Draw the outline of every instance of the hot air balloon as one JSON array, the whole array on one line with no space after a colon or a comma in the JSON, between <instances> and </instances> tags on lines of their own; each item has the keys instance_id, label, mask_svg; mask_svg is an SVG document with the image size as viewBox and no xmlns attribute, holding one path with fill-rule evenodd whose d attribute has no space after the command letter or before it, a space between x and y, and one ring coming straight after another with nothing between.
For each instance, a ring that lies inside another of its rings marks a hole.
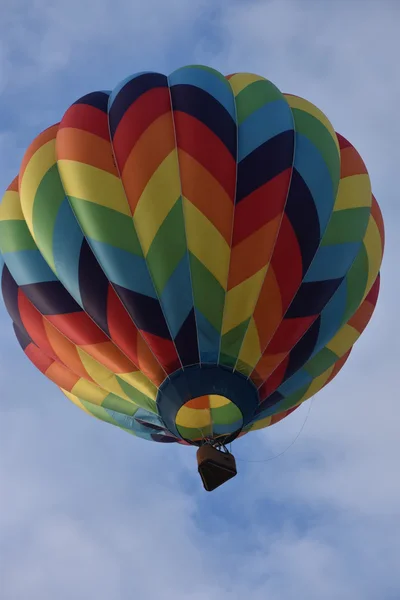
<instances>
[{"instance_id":1,"label":"hot air balloon","mask_svg":"<svg viewBox=\"0 0 400 600\"><path fill-rule=\"evenodd\" d=\"M198 446L198 467L205 489L212 490L236 474L235 458L226 448L235 438L279 422L330 382L340 371L372 315L377 301L384 242L383 220L364 163L355 148L333 128L326 116L306 99L281 92L270 80L247 72L224 76L209 67L188 65L167 76L152 71L129 76L111 92L93 91L70 105L60 122L39 134L26 151L18 174L7 190L0 206L0 248L3 260L2 293L18 341L29 360L83 411L146 440Z\"/></svg>"}]
</instances>

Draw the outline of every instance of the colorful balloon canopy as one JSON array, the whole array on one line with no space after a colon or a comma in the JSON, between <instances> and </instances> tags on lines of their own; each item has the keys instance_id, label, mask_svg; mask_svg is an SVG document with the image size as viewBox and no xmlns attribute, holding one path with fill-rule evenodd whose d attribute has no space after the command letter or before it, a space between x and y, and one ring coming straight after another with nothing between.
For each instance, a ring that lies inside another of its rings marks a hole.
<instances>
[{"instance_id":1,"label":"colorful balloon canopy","mask_svg":"<svg viewBox=\"0 0 400 600\"><path fill-rule=\"evenodd\" d=\"M268 79L244 72L226 77L208 67L188 66L167 76L149 71L129 77L111 92L95 91L74 102L59 122L40 134L27 149L17 177L5 193L0 208L0 247L3 259L2 292L18 340L28 358L82 410L138 436L155 441L200 444L208 438L229 442L242 434L277 423L336 377L373 314L379 291L379 275L384 243L384 226L365 165L355 148L335 130L322 112L307 100L281 92Z\"/></svg>"}]
</instances>

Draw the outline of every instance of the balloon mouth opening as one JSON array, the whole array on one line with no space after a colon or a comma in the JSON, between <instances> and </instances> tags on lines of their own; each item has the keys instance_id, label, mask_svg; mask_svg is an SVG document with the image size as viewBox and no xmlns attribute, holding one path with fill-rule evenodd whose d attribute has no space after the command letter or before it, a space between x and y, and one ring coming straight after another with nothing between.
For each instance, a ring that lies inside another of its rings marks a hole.
<instances>
[{"instance_id":1,"label":"balloon mouth opening","mask_svg":"<svg viewBox=\"0 0 400 600\"><path fill-rule=\"evenodd\" d=\"M167 429L175 436L186 441L190 444L200 446L218 441L222 444L229 443L239 436L243 428L250 423L259 405L259 395L257 389L250 379L239 373L218 365L194 365L176 371L163 382L159 389L156 401L158 412Z\"/></svg>"},{"instance_id":2,"label":"balloon mouth opening","mask_svg":"<svg viewBox=\"0 0 400 600\"><path fill-rule=\"evenodd\" d=\"M228 397L211 394L191 399L181 406L176 415L175 422L178 432L182 438L197 445L201 445L208 440L219 440L223 443L225 439L242 430L243 424L243 415L239 408Z\"/></svg>"}]
</instances>

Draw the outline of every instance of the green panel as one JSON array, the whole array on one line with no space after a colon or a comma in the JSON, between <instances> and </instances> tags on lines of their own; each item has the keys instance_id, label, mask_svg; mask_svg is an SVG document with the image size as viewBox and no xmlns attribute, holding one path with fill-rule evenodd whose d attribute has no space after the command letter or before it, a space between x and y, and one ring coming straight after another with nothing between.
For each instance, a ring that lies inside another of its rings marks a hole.
<instances>
[{"instance_id":1,"label":"green panel","mask_svg":"<svg viewBox=\"0 0 400 600\"><path fill-rule=\"evenodd\" d=\"M346 324L353 315L361 304L366 288L368 281L368 275L369 265L368 256L364 245L362 245L358 254L346 278L347 292L347 296L346 309L343 318L342 324Z\"/></svg>"},{"instance_id":2,"label":"green panel","mask_svg":"<svg viewBox=\"0 0 400 600\"><path fill-rule=\"evenodd\" d=\"M155 401L150 398L132 386L117 375L116 376L118 382L122 389L128 397L132 400L140 407L153 413L158 414L158 413Z\"/></svg>"},{"instance_id":3,"label":"green panel","mask_svg":"<svg viewBox=\"0 0 400 600\"><path fill-rule=\"evenodd\" d=\"M221 348L221 355L225 354L235 359L235 363L240 351L244 337L249 325L250 317L233 329L231 330L222 337ZM219 362L222 362L221 358ZM227 364L224 361L223 364Z\"/></svg>"},{"instance_id":4,"label":"green panel","mask_svg":"<svg viewBox=\"0 0 400 600\"><path fill-rule=\"evenodd\" d=\"M326 347L325 347L320 351L311 359L307 362L304 368L312 377L313 379L321 375L326 370L332 366L338 359L338 357L336 354Z\"/></svg>"},{"instance_id":5,"label":"green panel","mask_svg":"<svg viewBox=\"0 0 400 600\"><path fill-rule=\"evenodd\" d=\"M225 291L209 270L191 253L189 253L192 282L194 302L194 305L210 323L216 330L220 332L222 327L223 309L225 301Z\"/></svg>"},{"instance_id":6,"label":"green panel","mask_svg":"<svg viewBox=\"0 0 400 600\"><path fill-rule=\"evenodd\" d=\"M239 422L241 423L243 418L240 410L234 403L230 402L230 403L218 408L210 408L211 419L214 424L229 425ZM241 425L239 423L238 427Z\"/></svg>"},{"instance_id":7,"label":"green panel","mask_svg":"<svg viewBox=\"0 0 400 600\"><path fill-rule=\"evenodd\" d=\"M158 294L161 295L164 288L173 273L187 251L185 227L182 198L179 198L168 214L158 231L151 245L147 255L146 260Z\"/></svg>"},{"instance_id":8,"label":"green panel","mask_svg":"<svg viewBox=\"0 0 400 600\"><path fill-rule=\"evenodd\" d=\"M303 135L309 139L321 153L330 173L333 185L334 198L336 195L340 178L340 155L334 140L326 127L317 119L308 113L299 109L293 108L292 111L294 118L296 132Z\"/></svg>"},{"instance_id":9,"label":"green panel","mask_svg":"<svg viewBox=\"0 0 400 600\"><path fill-rule=\"evenodd\" d=\"M79 222L82 224L82 228L85 232L86 236L94 240L102 242L121 249L141 257L143 256L141 248L134 226L132 218L112 209L84 200L74 197L69 197L70 202Z\"/></svg>"},{"instance_id":10,"label":"green panel","mask_svg":"<svg viewBox=\"0 0 400 600\"><path fill-rule=\"evenodd\" d=\"M56 218L62 203L65 199L65 193L60 178L57 166L55 163L47 172L41 181L35 195L33 207L33 228L34 234L44 258L53 269L55 271L53 255L53 236Z\"/></svg>"},{"instance_id":11,"label":"green panel","mask_svg":"<svg viewBox=\"0 0 400 600\"><path fill-rule=\"evenodd\" d=\"M279 100L287 104L287 102L283 95L277 87L268 80L260 80L252 83L245 88L236 96L237 118L239 125L254 112L262 107L266 104Z\"/></svg>"},{"instance_id":12,"label":"green panel","mask_svg":"<svg viewBox=\"0 0 400 600\"><path fill-rule=\"evenodd\" d=\"M196 439L200 439L207 436L207 437L212 436L212 429L211 425L201 428L190 428L182 426L177 426L177 429L182 438L190 440Z\"/></svg>"},{"instance_id":13,"label":"green panel","mask_svg":"<svg viewBox=\"0 0 400 600\"><path fill-rule=\"evenodd\" d=\"M220 351L219 360L219 364L229 367L233 368L234 369L236 365L237 359L235 356L231 356L225 353L221 352Z\"/></svg>"},{"instance_id":14,"label":"green panel","mask_svg":"<svg viewBox=\"0 0 400 600\"><path fill-rule=\"evenodd\" d=\"M102 407L128 416L132 416L138 411L138 406L131 403L127 401L112 393L109 393L106 397L102 403Z\"/></svg>"},{"instance_id":15,"label":"green panel","mask_svg":"<svg viewBox=\"0 0 400 600\"><path fill-rule=\"evenodd\" d=\"M345 243L360 242L363 240L368 225L371 210L370 207L361 207L359 208L342 210L333 212L326 231L322 240L322 246Z\"/></svg>"},{"instance_id":16,"label":"green panel","mask_svg":"<svg viewBox=\"0 0 400 600\"><path fill-rule=\"evenodd\" d=\"M254 367L246 363L239 359L238 359L235 367L237 371L248 377L250 376L254 369Z\"/></svg>"},{"instance_id":17,"label":"green panel","mask_svg":"<svg viewBox=\"0 0 400 600\"><path fill-rule=\"evenodd\" d=\"M0 222L0 249L3 254L11 252L16 252L24 250L37 250L37 247L26 224L26 222L22 220L6 220Z\"/></svg>"},{"instance_id":18,"label":"green panel","mask_svg":"<svg viewBox=\"0 0 400 600\"><path fill-rule=\"evenodd\" d=\"M80 398L79 399L80 401L85 408L93 415L101 420L106 422L115 426L119 426L117 422L113 420L111 416L107 412L105 409L100 406L91 403Z\"/></svg>"},{"instance_id":19,"label":"green panel","mask_svg":"<svg viewBox=\"0 0 400 600\"><path fill-rule=\"evenodd\" d=\"M92 404L86 401L79 399L88 411L93 415L99 419L110 424L115 426L129 434L135 436L135 432L127 428L123 427L113 419L106 409L100 406Z\"/></svg>"}]
</instances>

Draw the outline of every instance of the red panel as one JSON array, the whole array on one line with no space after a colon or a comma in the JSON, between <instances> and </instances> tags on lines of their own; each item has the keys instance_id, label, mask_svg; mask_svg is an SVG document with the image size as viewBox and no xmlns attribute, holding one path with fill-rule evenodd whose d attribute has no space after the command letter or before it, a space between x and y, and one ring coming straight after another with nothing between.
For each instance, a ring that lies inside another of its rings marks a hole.
<instances>
[{"instance_id":1,"label":"red panel","mask_svg":"<svg viewBox=\"0 0 400 600\"><path fill-rule=\"evenodd\" d=\"M235 212L235 222L232 246L234 246L259 229L265 224L273 219L283 212L286 202L291 173L291 169L287 169L259 188L236 205Z\"/></svg>"},{"instance_id":2,"label":"red panel","mask_svg":"<svg viewBox=\"0 0 400 600\"><path fill-rule=\"evenodd\" d=\"M166 113L171 113L170 94L168 88L154 88L140 96L126 111L118 126L113 138L112 142L120 172L122 173L129 155L139 139L150 125L155 120Z\"/></svg>"},{"instance_id":3,"label":"red panel","mask_svg":"<svg viewBox=\"0 0 400 600\"><path fill-rule=\"evenodd\" d=\"M161 338L158 336L142 331L143 337L151 348L154 354L167 373L169 374L181 368L181 364L177 354L175 346L172 341Z\"/></svg>"},{"instance_id":4,"label":"red panel","mask_svg":"<svg viewBox=\"0 0 400 600\"><path fill-rule=\"evenodd\" d=\"M233 202L234 201L236 185L236 161L218 136L197 119L185 113L178 111L174 111L174 118L176 135L178 148L183 150L196 160L219 182Z\"/></svg>"},{"instance_id":5,"label":"red panel","mask_svg":"<svg viewBox=\"0 0 400 600\"><path fill-rule=\"evenodd\" d=\"M47 369L54 363L53 359L45 355L34 343L30 343L25 349L25 354L38 370L44 374L46 374Z\"/></svg>"},{"instance_id":6,"label":"red panel","mask_svg":"<svg viewBox=\"0 0 400 600\"><path fill-rule=\"evenodd\" d=\"M31 303L19 287L18 294L18 308L23 325L34 343L48 356L56 360L57 356L49 341L44 327L42 315Z\"/></svg>"},{"instance_id":7,"label":"red panel","mask_svg":"<svg viewBox=\"0 0 400 600\"><path fill-rule=\"evenodd\" d=\"M51 323L69 339L75 344L79 346L95 344L108 341L108 338L96 324L91 319L84 311L79 312L69 313L46 316L46 319Z\"/></svg>"},{"instance_id":8,"label":"red panel","mask_svg":"<svg viewBox=\"0 0 400 600\"><path fill-rule=\"evenodd\" d=\"M101 110L92 106L85 104L74 104L66 111L60 124L60 129L69 127L83 130L96 135L108 141L109 138L108 115Z\"/></svg>"}]
</instances>

